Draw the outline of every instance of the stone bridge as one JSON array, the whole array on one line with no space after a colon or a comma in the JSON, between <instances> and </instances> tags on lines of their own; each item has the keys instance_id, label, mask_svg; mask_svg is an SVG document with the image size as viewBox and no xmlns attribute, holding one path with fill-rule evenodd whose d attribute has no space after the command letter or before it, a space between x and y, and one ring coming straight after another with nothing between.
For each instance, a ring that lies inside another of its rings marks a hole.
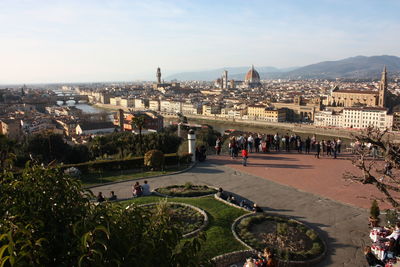
<instances>
[{"instance_id":1,"label":"stone bridge","mask_svg":"<svg viewBox=\"0 0 400 267\"><path fill-rule=\"evenodd\" d=\"M69 95L67 94L63 95L59 95L55 97L55 101L62 101L64 105L68 101L75 101L75 103L79 103L77 102L82 101L88 102L89 100L87 95Z\"/></svg>"}]
</instances>

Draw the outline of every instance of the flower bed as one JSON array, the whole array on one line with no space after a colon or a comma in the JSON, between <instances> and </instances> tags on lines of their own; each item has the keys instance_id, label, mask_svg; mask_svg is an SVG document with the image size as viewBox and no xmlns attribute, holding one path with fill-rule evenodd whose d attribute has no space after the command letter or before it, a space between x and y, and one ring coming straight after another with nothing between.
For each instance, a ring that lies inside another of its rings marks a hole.
<instances>
[{"instance_id":1,"label":"flower bed","mask_svg":"<svg viewBox=\"0 0 400 267\"><path fill-rule=\"evenodd\" d=\"M176 202L168 203L166 201L171 217L172 223L176 225L176 227L182 230L182 235L186 237L192 236L196 234L200 230L204 228L208 223L208 219L206 213L200 209L190 205L182 203L174 203ZM144 208L147 209L151 212L156 212L156 207L160 203L152 203L148 204L140 205Z\"/></svg>"},{"instance_id":2,"label":"flower bed","mask_svg":"<svg viewBox=\"0 0 400 267\"><path fill-rule=\"evenodd\" d=\"M190 183L186 183L185 185L174 185L155 189L155 193L156 192L162 195L174 197L194 197L207 195L214 194L218 191L217 190L213 188L211 188L205 185L194 185Z\"/></svg>"},{"instance_id":3,"label":"flower bed","mask_svg":"<svg viewBox=\"0 0 400 267\"><path fill-rule=\"evenodd\" d=\"M268 247L272 249L280 260L289 261L308 261L321 258L321 257L326 251L326 247L324 243L314 230L297 221L281 217L262 215L257 215L253 216L248 216L243 218L236 224L235 229L237 236L246 244L252 248L261 251L266 247Z\"/></svg>"}]
</instances>

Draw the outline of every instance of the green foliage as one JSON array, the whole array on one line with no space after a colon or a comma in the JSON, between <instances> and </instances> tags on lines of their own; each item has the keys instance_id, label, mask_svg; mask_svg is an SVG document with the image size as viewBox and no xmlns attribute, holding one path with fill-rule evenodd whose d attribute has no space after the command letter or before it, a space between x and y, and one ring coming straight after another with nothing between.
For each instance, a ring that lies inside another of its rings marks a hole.
<instances>
[{"instance_id":1,"label":"green foliage","mask_svg":"<svg viewBox=\"0 0 400 267\"><path fill-rule=\"evenodd\" d=\"M371 217L376 219L378 218L380 214L380 210L378 204L376 200L373 200L372 205L371 203L370 214Z\"/></svg>"},{"instance_id":2,"label":"green foliage","mask_svg":"<svg viewBox=\"0 0 400 267\"><path fill-rule=\"evenodd\" d=\"M287 235L289 230L288 224L286 223L277 223L277 234L282 235Z\"/></svg>"},{"instance_id":3,"label":"green foliage","mask_svg":"<svg viewBox=\"0 0 400 267\"><path fill-rule=\"evenodd\" d=\"M314 230L310 229L306 231L306 235L312 240L314 241L315 240L319 237L318 236L315 232Z\"/></svg>"},{"instance_id":4,"label":"green foliage","mask_svg":"<svg viewBox=\"0 0 400 267\"><path fill-rule=\"evenodd\" d=\"M193 183L190 182L186 182L184 185L185 190L189 190L193 188Z\"/></svg>"},{"instance_id":5,"label":"green foliage","mask_svg":"<svg viewBox=\"0 0 400 267\"><path fill-rule=\"evenodd\" d=\"M15 150L16 146L15 142L9 139L4 135L0 134L0 169L11 169L13 163L15 159Z\"/></svg>"},{"instance_id":6,"label":"green foliage","mask_svg":"<svg viewBox=\"0 0 400 267\"><path fill-rule=\"evenodd\" d=\"M147 151L156 149L161 151L165 154L172 153L176 153L181 142L181 139L175 135L168 133L155 133L144 135L141 137L130 132L118 132L107 135L95 137L93 140L89 142L89 150L93 158L105 158L106 155L120 158L136 156L142 156L141 149L142 147L145 154Z\"/></svg>"},{"instance_id":7,"label":"green foliage","mask_svg":"<svg viewBox=\"0 0 400 267\"><path fill-rule=\"evenodd\" d=\"M109 266L113 265L122 266L200 266L198 252L205 235L183 242L180 230L171 224L171 216L160 208L158 213L150 213L134 205L127 207L110 203L94 204L89 200L94 197L90 192L84 191L79 182L66 176L58 169L48 169L38 166L28 166L20 176L15 176L8 171L0 175L0 234L0 262L6 266Z\"/></svg>"},{"instance_id":8,"label":"green foliage","mask_svg":"<svg viewBox=\"0 0 400 267\"><path fill-rule=\"evenodd\" d=\"M156 170L160 170L164 164L164 155L161 151L157 150L149 150L144 156L144 165L151 168Z\"/></svg>"},{"instance_id":9,"label":"green foliage","mask_svg":"<svg viewBox=\"0 0 400 267\"><path fill-rule=\"evenodd\" d=\"M196 142L197 140L201 141L209 146L214 147L216 142L217 138L221 136L221 134L217 131L216 131L211 128L203 128L197 131L196 132ZM197 146L197 141L196 144Z\"/></svg>"}]
</instances>

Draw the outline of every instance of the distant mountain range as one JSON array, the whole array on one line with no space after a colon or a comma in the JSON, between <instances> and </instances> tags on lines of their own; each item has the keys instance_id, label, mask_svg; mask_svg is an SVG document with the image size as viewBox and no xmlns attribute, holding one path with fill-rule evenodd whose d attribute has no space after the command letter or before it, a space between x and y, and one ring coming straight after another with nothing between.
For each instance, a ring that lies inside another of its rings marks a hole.
<instances>
[{"instance_id":1,"label":"distant mountain range","mask_svg":"<svg viewBox=\"0 0 400 267\"><path fill-rule=\"evenodd\" d=\"M400 74L400 57L394 56L383 55L381 56L357 56L335 61L326 61L301 67L297 67L282 69L268 66L266 67L255 67L262 79L276 79L280 78L289 79L334 79L338 78L351 79L376 79L380 77L383 67L386 66L390 77L391 74ZM228 79L243 80L246 73L250 67L229 67L205 71L179 73L166 77L167 80L175 79L184 81L189 80L198 80L211 81L221 77L223 71L228 69Z\"/></svg>"}]
</instances>

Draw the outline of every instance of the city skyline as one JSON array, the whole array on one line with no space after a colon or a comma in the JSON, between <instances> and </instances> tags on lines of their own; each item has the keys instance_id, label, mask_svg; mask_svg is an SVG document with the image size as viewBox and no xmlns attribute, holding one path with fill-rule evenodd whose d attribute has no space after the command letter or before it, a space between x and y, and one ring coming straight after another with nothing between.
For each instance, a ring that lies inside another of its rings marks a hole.
<instances>
[{"instance_id":1,"label":"city skyline","mask_svg":"<svg viewBox=\"0 0 400 267\"><path fill-rule=\"evenodd\" d=\"M400 7L400 3L395 1L353 1L349 3L342 1L287 1L280 3L269 1L220 1L216 3L209 1L198 3L194 1L148 1L144 3L137 1L87 1L83 4L76 1L1 1L0 6L0 21L2 25L0 41L2 42L0 76L0 83L92 82L111 81L155 80L155 68L161 65L164 78L177 72L240 66L271 66L281 68L306 65L327 60L335 60L358 55L400 55L399 40L400 24L396 12Z\"/></svg>"}]
</instances>

